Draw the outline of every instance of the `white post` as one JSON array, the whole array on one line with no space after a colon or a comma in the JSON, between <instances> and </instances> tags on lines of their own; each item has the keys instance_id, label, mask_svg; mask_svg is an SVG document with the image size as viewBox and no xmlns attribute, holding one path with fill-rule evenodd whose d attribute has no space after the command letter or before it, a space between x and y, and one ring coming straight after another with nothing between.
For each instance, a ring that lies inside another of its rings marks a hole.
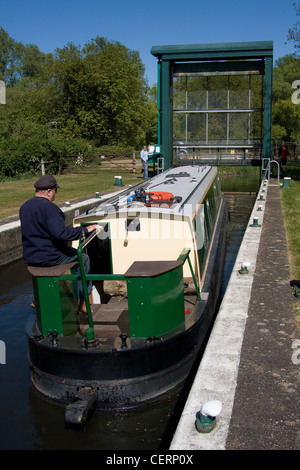
<instances>
[{"instance_id":1,"label":"white post","mask_svg":"<svg viewBox=\"0 0 300 470\"><path fill-rule=\"evenodd\" d=\"M6 364L6 346L4 342L5 341L0 340L0 364Z\"/></svg>"},{"instance_id":2,"label":"white post","mask_svg":"<svg viewBox=\"0 0 300 470\"><path fill-rule=\"evenodd\" d=\"M2 80L0 80L0 104L6 104L6 91L5 82Z\"/></svg>"}]
</instances>

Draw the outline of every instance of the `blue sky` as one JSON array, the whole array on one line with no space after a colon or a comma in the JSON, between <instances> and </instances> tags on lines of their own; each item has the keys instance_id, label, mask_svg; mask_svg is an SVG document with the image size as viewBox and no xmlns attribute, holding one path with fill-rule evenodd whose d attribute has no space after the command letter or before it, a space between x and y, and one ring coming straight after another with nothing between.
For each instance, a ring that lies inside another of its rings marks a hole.
<instances>
[{"instance_id":1,"label":"blue sky","mask_svg":"<svg viewBox=\"0 0 300 470\"><path fill-rule=\"evenodd\" d=\"M62 48L70 42L82 46L97 36L120 42L128 48L138 51L145 68L146 77L150 86L157 81L157 62L150 52L152 46L164 45L195 44L272 40L274 44L274 60L294 51L293 43L287 41L288 29L293 27L300 18L296 16L292 0L165 0L151 0L147 2L140 0L38 0L0 0L0 27L4 28L12 38L25 44L36 44L42 52L52 52L57 48Z\"/></svg>"}]
</instances>

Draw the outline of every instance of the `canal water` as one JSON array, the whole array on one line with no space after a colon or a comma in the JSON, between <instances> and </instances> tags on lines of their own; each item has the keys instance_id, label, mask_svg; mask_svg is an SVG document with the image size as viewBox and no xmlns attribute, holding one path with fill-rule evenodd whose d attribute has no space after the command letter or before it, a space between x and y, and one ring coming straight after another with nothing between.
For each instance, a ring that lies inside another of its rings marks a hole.
<instances>
[{"instance_id":1,"label":"canal water","mask_svg":"<svg viewBox=\"0 0 300 470\"><path fill-rule=\"evenodd\" d=\"M155 403L136 410L112 412L95 412L85 430L81 431L64 428L64 407L51 403L39 395L33 388L30 380L27 357L27 344L25 332L25 325L29 316L34 312L29 304L33 301L31 280L22 260L0 267L0 340L5 344L6 356L0 365L0 450L7 450L152 450L167 450L178 420L189 388L189 383L181 390ZM254 202L260 184L256 177L251 183L247 177L247 182L240 180L238 187L234 177L234 186L231 177L223 181L222 188L226 193L230 214L230 219L227 232L227 250L223 288L224 293Z\"/></svg>"}]
</instances>

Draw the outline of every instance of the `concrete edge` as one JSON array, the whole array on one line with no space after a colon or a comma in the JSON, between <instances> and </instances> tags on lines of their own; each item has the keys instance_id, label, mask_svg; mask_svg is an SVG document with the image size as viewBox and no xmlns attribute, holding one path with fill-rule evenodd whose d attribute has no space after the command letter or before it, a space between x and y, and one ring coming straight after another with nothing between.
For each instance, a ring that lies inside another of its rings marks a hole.
<instances>
[{"instance_id":1,"label":"concrete edge","mask_svg":"<svg viewBox=\"0 0 300 470\"><path fill-rule=\"evenodd\" d=\"M70 202L70 205L66 205L64 206L60 205L60 209L65 213L70 215L72 212L83 207L95 205L100 203L107 199L111 198L111 197L115 196L124 191L124 189L120 190L122 191L117 191L103 195L102 195L98 198L93 198L82 201L75 203ZM0 226L0 232L2 232L16 228L20 226L20 219L13 221ZM74 218L76 218L76 216L74 213Z\"/></svg>"},{"instance_id":2,"label":"concrete edge","mask_svg":"<svg viewBox=\"0 0 300 470\"><path fill-rule=\"evenodd\" d=\"M233 268L232 273L208 342L176 430L170 445L170 450L224 450L229 429L233 406L240 360L240 356L251 293L265 209L268 185L263 181L258 194L258 199L255 203ZM222 410L217 419L217 425L213 432L206 434L199 433L195 427L196 414L204 403L211 400L218 400L222 402ZM250 262L249 274L240 275L241 264L246 261ZM258 226L251 227L254 217L258 219ZM260 205L262 210L257 210Z\"/></svg>"},{"instance_id":3,"label":"concrete edge","mask_svg":"<svg viewBox=\"0 0 300 470\"><path fill-rule=\"evenodd\" d=\"M19 217L16 216L0 221L0 267L4 266L12 262L22 259L22 241L20 223ZM86 212L86 210L91 208L112 197L118 195L126 189L124 186L121 190L117 190L106 194L102 194L98 197L87 199L76 200L63 204L59 204L60 209L65 213L65 223L69 226L73 224L73 220L80 215Z\"/></svg>"}]
</instances>

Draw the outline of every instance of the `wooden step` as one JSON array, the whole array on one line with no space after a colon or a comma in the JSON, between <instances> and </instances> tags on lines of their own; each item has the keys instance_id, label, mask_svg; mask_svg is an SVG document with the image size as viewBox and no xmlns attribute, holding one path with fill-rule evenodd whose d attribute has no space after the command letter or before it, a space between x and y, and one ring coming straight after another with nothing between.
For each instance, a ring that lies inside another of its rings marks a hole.
<instances>
[{"instance_id":1,"label":"wooden step","mask_svg":"<svg viewBox=\"0 0 300 470\"><path fill-rule=\"evenodd\" d=\"M110 302L107 304L100 304L92 306L93 318L94 322L116 323L119 319L121 315L124 311L128 311L128 301L121 299L123 300Z\"/></svg>"},{"instance_id":2,"label":"wooden step","mask_svg":"<svg viewBox=\"0 0 300 470\"><path fill-rule=\"evenodd\" d=\"M94 324L94 333L96 338L118 338L121 333L121 332L120 328L116 325L100 325Z\"/></svg>"}]
</instances>

